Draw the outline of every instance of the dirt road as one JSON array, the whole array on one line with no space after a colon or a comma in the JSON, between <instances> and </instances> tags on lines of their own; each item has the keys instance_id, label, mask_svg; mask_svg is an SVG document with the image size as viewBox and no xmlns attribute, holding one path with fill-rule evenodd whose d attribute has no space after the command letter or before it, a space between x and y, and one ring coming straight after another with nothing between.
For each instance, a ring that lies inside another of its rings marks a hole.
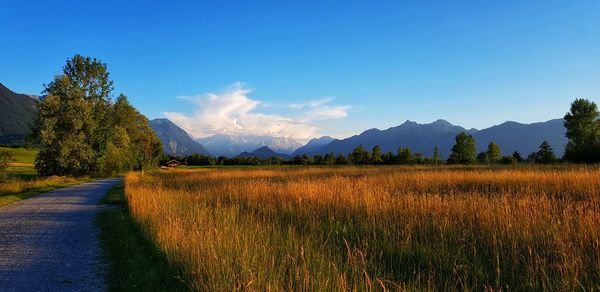
<instances>
[{"instance_id":1,"label":"dirt road","mask_svg":"<svg viewBox=\"0 0 600 292\"><path fill-rule=\"evenodd\" d=\"M99 243L94 223L97 212L103 208L98 202L109 188L120 182L122 179L107 179L53 191L0 208L0 291L102 291L107 289L102 276L103 270Z\"/></svg>"}]
</instances>

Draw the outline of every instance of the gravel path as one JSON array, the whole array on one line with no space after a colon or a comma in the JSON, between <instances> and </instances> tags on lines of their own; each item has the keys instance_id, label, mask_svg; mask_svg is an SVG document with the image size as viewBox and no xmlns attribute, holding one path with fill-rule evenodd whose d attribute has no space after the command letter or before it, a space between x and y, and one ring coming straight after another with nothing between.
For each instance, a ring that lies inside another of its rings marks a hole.
<instances>
[{"instance_id":1,"label":"gravel path","mask_svg":"<svg viewBox=\"0 0 600 292\"><path fill-rule=\"evenodd\" d=\"M103 208L98 203L108 189L121 181L121 179L105 179L53 191L0 208L0 291L102 291L107 289L102 275L103 271L100 247L94 222L97 212Z\"/></svg>"}]
</instances>

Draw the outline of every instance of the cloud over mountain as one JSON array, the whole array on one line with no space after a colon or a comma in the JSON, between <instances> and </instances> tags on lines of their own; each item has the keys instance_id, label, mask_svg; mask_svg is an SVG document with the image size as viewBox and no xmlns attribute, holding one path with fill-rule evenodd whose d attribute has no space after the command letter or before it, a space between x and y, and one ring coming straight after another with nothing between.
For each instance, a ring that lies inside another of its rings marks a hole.
<instances>
[{"instance_id":1,"label":"cloud over mountain","mask_svg":"<svg viewBox=\"0 0 600 292\"><path fill-rule=\"evenodd\" d=\"M337 106L331 105L333 98L324 99L286 105L286 107L294 113L288 116L277 114L261 112L261 105L266 105L265 103L249 96L252 90L245 88L239 83L235 83L220 93L207 93L198 95L178 97L190 101L198 108L191 114L187 114L175 112L165 112L164 115L196 138L202 138L218 134L239 135L263 135L293 137L300 139L308 139L319 135L319 128L313 121L345 118L348 114L349 106Z\"/></svg>"}]
</instances>

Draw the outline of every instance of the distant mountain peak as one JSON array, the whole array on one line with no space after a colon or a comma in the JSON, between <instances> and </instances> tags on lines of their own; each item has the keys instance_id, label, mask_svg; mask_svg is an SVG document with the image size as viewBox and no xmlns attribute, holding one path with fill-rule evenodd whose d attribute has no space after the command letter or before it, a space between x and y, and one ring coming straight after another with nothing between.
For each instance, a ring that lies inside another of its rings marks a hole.
<instances>
[{"instance_id":1,"label":"distant mountain peak","mask_svg":"<svg viewBox=\"0 0 600 292\"><path fill-rule=\"evenodd\" d=\"M430 124L435 125L440 125L451 126L455 126L446 120L444 119L438 119Z\"/></svg>"},{"instance_id":2,"label":"distant mountain peak","mask_svg":"<svg viewBox=\"0 0 600 292\"><path fill-rule=\"evenodd\" d=\"M284 159L288 159L290 157L289 156L285 154L277 153L267 146L263 146L259 148L254 150L255 151L249 152L245 151L240 153L237 157L256 157L262 159L267 159L273 157L279 157Z\"/></svg>"},{"instance_id":3,"label":"distant mountain peak","mask_svg":"<svg viewBox=\"0 0 600 292\"><path fill-rule=\"evenodd\" d=\"M291 155L292 156L306 154L317 151L330 143L334 141L336 141L336 139L329 136L323 136L318 138L314 138L309 141L304 145L295 150Z\"/></svg>"},{"instance_id":4,"label":"distant mountain peak","mask_svg":"<svg viewBox=\"0 0 600 292\"><path fill-rule=\"evenodd\" d=\"M495 128L498 127L513 127L526 126L526 124L521 123L513 121L506 121L502 123L497 125L494 125L488 128L489 129Z\"/></svg>"},{"instance_id":5,"label":"distant mountain peak","mask_svg":"<svg viewBox=\"0 0 600 292\"><path fill-rule=\"evenodd\" d=\"M211 153L205 149L202 145L192 139L190 135L171 121L165 118L158 118L150 121L150 126L155 132L162 143L165 153L172 155L190 155L196 153L207 155L211 155Z\"/></svg>"},{"instance_id":6,"label":"distant mountain peak","mask_svg":"<svg viewBox=\"0 0 600 292\"><path fill-rule=\"evenodd\" d=\"M263 146L259 148L254 151L271 151L275 152L267 146Z\"/></svg>"},{"instance_id":7,"label":"distant mountain peak","mask_svg":"<svg viewBox=\"0 0 600 292\"><path fill-rule=\"evenodd\" d=\"M362 132L361 136L363 134L369 134L378 133L382 131L376 128L372 128L367 130L363 131L365 132Z\"/></svg>"},{"instance_id":8,"label":"distant mountain peak","mask_svg":"<svg viewBox=\"0 0 600 292\"><path fill-rule=\"evenodd\" d=\"M335 139L329 136L322 136L318 138L312 138L309 142L310 144L310 141L327 141L325 140L330 141L335 140Z\"/></svg>"}]
</instances>

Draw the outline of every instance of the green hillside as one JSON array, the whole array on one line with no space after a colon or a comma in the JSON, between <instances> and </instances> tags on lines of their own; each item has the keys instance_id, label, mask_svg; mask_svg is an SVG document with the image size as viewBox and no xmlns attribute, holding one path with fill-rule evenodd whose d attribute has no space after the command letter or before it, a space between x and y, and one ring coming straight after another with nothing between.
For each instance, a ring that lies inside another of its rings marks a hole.
<instances>
[{"instance_id":1,"label":"green hillside","mask_svg":"<svg viewBox=\"0 0 600 292\"><path fill-rule=\"evenodd\" d=\"M38 151L37 149L15 148L0 147L0 151L7 151L11 153L12 157L11 162L22 163L28 163L33 164Z\"/></svg>"}]
</instances>

